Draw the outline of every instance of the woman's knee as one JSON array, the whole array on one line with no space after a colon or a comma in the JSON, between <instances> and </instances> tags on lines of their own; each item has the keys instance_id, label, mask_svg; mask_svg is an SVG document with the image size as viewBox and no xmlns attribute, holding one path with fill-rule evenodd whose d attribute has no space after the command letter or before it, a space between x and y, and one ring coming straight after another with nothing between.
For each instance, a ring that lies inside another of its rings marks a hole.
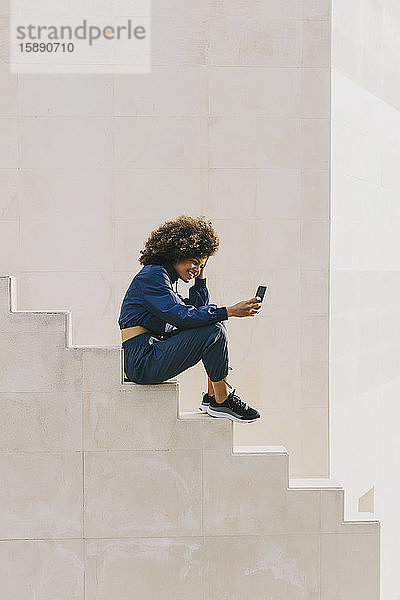
<instances>
[{"instance_id":1,"label":"woman's knee","mask_svg":"<svg viewBox=\"0 0 400 600\"><path fill-rule=\"evenodd\" d=\"M217 339L223 338L223 339L227 340L227 330L225 326L222 322L217 322L214 324L210 324L212 325L207 326L212 338Z\"/></svg>"},{"instance_id":2,"label":"woman's knee","mask_svg":"<svg viewBox=\"0 0 400 600\"><path fill-rule=\"evenodd\" d=\"M221 334L226 336L227 334L227 329L225 323L222 321L215 323L215 327L216 326L218 332L221 332Z\"/></svg>"}]
</instances>

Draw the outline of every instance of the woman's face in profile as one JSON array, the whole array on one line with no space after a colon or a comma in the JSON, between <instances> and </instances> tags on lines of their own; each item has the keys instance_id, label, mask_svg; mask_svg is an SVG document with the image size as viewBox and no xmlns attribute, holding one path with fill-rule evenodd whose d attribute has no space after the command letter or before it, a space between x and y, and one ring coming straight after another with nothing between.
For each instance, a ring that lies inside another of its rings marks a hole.
<instances>
[{"instance_id":1,"label":"woman's face in profile","mask_svg":"<svg viewBox=\"0 0 400 600\"><path fill-rule=\"evenodd\" d=\"M198 258L191 258L182 260L175 263L173 265L179 276L183 281L188 282L195 277L199 275L200 269L206 264L207 257L200 257Z\"/></svg>"}]
</instances>

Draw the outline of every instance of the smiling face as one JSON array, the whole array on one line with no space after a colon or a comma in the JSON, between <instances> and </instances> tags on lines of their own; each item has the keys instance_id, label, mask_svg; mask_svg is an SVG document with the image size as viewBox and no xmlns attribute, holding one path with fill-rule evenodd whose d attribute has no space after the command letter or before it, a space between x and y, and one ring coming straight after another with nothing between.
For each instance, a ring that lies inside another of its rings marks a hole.
<instances>
[{"instance_id":1,"label":"smiling face","mask_svg":"<svg viewBox=\"0 0 400 600\"><path fill-rule=\"evenodd\" d=\"M188 282L195 277L199 275L200 269L204 265L206 261L206 257L202 257L198 258L194 258L186 259L177 262L173 264L173 266L177 272L179 276L183 281Z\"/></svg>"}]
</instances>

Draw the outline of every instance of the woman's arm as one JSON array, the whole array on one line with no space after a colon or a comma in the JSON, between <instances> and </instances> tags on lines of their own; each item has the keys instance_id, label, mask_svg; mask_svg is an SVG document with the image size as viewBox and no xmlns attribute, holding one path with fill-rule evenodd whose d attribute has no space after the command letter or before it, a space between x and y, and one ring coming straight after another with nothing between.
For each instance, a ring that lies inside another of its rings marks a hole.
<instances>
[{"instance_id":1,"label":"woman's arm","mask_svg":"<svg viewBox=\"0 0 400 600\"><path fill-rule=\"evenodd\" d=\"M141 297L143 304L147 310L161 319L179 328L188 328L210 324L228 319L227 307L218 307L214 304L207 304L203 306L197 307L185 304L174 292L171 285L169 277L164 268L160 266L157 270L153 270L151 278L143 277L137 277L137 281Z\"/></svg>"},{"instance_id":2,"label":"woman's arm","mask_svg":"<svg viewBox=\"0 0 400 600\"><path fill-rule=\"evenodd\" d=\"M203 306L209 303L209 292L206 283L206 277L204 273L204 270L207 264L209 257L207 257L204 263L200 267L200 271L198 276L196 277L194 285L189 289L189 299L184 299L184 303L193 305L197 307Z\"/></svg>"},{"instance_id":3,"label":"woman's arm","mask_svg":"<svg viewBox=\"0 0 400 600\"><path fill-rule=\"evenodd\" d=\"M198 307L203 306L209 303L209 292L206 283L206 278L202 278L196 277L194 285L191 286L189 290L189 298L182 298L185 304L194 305L192 306Z\"/></svg>"}]
</instances>

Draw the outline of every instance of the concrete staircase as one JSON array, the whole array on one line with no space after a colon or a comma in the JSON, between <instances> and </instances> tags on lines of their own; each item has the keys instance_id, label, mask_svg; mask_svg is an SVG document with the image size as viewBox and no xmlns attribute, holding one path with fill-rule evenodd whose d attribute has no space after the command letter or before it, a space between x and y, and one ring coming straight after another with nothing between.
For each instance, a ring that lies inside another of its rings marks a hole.
<instances>
[{"instance_id":1,"label":"concrete staircase","mask_svg":"<svg viewBox=\"0 0 400 600\"><path fill-rule=\"evenodd\" d=\"M343 521L344 488L330 479L289 479L289 455L284 446L232 447L232 422L197 412L179 413L179 384L175 379L159 385L141 386L123 380L122 347L71 346L70 311L16 311L16 278L0 276L0 396L1 400L0 597L4 600L379 600L380 521Z\"/></svg>"}]
</instances>

